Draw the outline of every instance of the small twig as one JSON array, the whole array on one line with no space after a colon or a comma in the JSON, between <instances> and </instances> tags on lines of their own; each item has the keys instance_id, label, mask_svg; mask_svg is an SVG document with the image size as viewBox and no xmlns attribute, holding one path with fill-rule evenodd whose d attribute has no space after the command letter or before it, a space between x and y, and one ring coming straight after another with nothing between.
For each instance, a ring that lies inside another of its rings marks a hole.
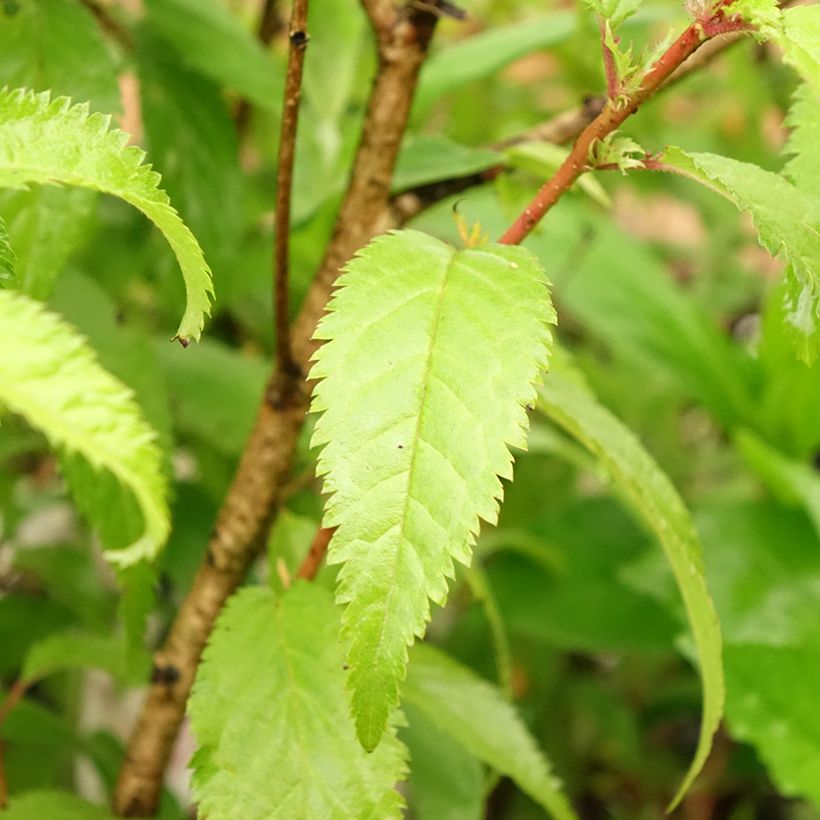
<instances>
[{"instance_id":1,"label":"small twig","mask_svg":"<svg viewBox=\"0 0 820 820\"><path fill-rule=\"evenodd\" d=\"M302 80L305 53L309 38L307 27L308 0L294 0L289 29L289 49L280 137L275 214L274 289L274 305L277 373L282 382L288 381L296 384L300 370L293 360L290 337L289 262L290 215L294 165Z\"/></svg>"},{"instance_id":2,"label":"small twig","mask_svg":"<svg viewBox=\"0 0 820 820\"><path fill-rule=\"evenodd\" d=\"M719 34L731 30L746 30L747 24L742 21L725 18L721 10L707 20L699 20L689 26L654 64L645 75L639 88L629 98L618 100L609 100L603 111L581 133L569 154L556 173L540 190L499 241L504 244L518 244L523 241L543 217L580 176L587 170L590 151L594 144L612 133L647 100L655 94L673 74L708 38L708 30L719 30Z\"/></svg>"},{"instance_id":3,"label":"small twig","mask_svg":"<svg viewBox=\"0 0 820 820\"><path fill-rule=\"evenodd\" d=\"M297 572L297 578L309 580L312 580L315 576L327 551L330 542L336 528L319 528L316 533L312 541L307 554Z\"/></svg>"}]
</instances>

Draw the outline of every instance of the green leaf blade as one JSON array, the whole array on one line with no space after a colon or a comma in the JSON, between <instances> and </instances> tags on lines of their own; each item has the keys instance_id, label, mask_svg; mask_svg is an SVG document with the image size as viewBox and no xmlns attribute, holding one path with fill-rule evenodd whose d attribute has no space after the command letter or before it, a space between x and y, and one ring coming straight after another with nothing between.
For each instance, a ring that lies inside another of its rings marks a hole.
<instances>
[{"instance_id":1,"label":"green leaf blade","mask_svg":"<svg viewBox=\"0 0 820 820\"><path fill-rule=\"evenodd\" d=\"M159 186L159 175L143 163L144 153L134 146L126 146L129 137L123 132L109 129L110 118L97 114L89 115L87 105L74 105L66 98L51 100L47 94L35 94L24 89L0 91L0 186L21 187L31 183L74 185L118 196L141 210L163 233L177 257L185 282L187 305L176 335L183 341L200 336L205 316L209 314L212 289L210 272L196 239L170 204L167 195Z\"/></svg>"},{"instance_id":2,"label":"green leaf blade","mask_svg":"<svg viewBox=\"0 0 820 820\"><path fill-rule=\"evenodd\" d=\"M547 361L554 315L541 266L527 250L498 245L458 252L443 242L415 231L403 231L374 240L350 265L315 337L328 340L318 353L312 376L319 379L312 409L325 411L316 424L313 445L325 445L318 462L329 495L324 526L337 526L328 559L341 565L337 600L346 605L342 635L348 640L354 715L364 748L375 748L398 696L398 684L404 674L407 646L423 634L430 615L429 601L444 603L455 560L467 564L480 520L495 522L502 490L499 477L512 477L512 458L507 445L525 447L527 423L525 407L535 396L533 385Z\"/></svg>"},{"instance_id":3,"label":"green leaf blade","mask_svg":"<svg viewBox=\"0 0 820 820\"><path fill-rule=\"evenodd\" d=\"M437 727L463 745L468 751L500 773L511 777L556 820L573 820L576 816L550 769L549 764L514 709L504 698L499 690L439 650L427 644L420 644L413 649L407 677L402 686L403 696L416 708L422 711Z\"/></svg>"},{"instance_id":4,"label":"green leaf blade","mask_svg":"<svg viewBox=\"0 0 820 820\"><path fill-rule=\"evenodd\" d=\"M696 777L705 762L722 715L725 695L722 665L722 642L717 616L705 582L700 542L689 513L671 483L634 436L582 386L566 376L552 373L540 391L539 409L581 443L600 459L647 527L656 534L671 566L684 602L698 654L703 693L703 709L699 739L692 763L669 808L676 806Z\"/></svg>"},{"instance_id":5,"label":"green leaf blade","mask_svg":"<svg viewBox=\"0 0 820 820\"><path fill-rule=\"evenodd\" d=\"M56 447L70 456L80 456L92 468L103 469L115 477L133 496L143 517L144 533L135 543L124 549L108 552L109 559L126 565L154 556L167 539L169 528L166 481L163 474L161 453L155 442L155 433L145 421L129 390L100 366L84 339L70 326L32 300L13 291L0 291L0 344L6 349L14 349L14 355L0 359L0 403L12 411L21 414L33 426L41 430Z\"/></svg>"},{"instance_id":6,"label":"green leaf blade","mask_svg":"<svg viewBox=\"0 0 820 820\"><path fill-rule=\"evenodd\" d=\"M784 170L786 174L797 188L820 199L820 93L811 88L806 82L797 87L786 121L791 130L790 136L785 148L785 153L791 156Z\"/></svg>"},{"instance_id":7,"label":"green leaf blade","mask_svg":"<svg viewBox=\"0 0 820 820\"><path fill-rule=\"evenodd\" d=\"M212 817L263 820L273 817L296 817L319 820L354 817L399 818L401 798L394 786L405 774L405 751L392 730L376 752L368 755L357 742L348 711L342 653L338 641L338 612L329 593L314 585L300 582L278 599L265 587L246 588L233 597L221 615L204 655L189 704L193 729L200 745L194 757L194 791L202 813Z\"/></svg>"}]
</instances>

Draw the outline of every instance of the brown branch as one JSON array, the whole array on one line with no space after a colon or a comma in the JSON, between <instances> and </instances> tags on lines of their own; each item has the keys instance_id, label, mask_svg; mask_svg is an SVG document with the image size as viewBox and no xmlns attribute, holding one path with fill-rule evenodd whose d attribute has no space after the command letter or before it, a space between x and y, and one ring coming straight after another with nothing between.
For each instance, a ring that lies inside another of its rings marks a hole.
<instances>
[{"instance_id":1,"label":"brown branch","mask_svg":"<svg viewBox=\"0 0 820 820\"><path fill-rule=\"evenodd\" d=\"M531 202L499 240L502 244L518 244L523 241L543 217L580 176L588 169L590 153L595 144L618 129L628 117L637 111L640 106L657 92L675 72L710 36L745 29L746 24L738 20L725 19L721 10L708 19L697 21L689 26L654 64L645 75L638 89L625 99L609 100L604 109L580 134L568 156L551 179L543 185Z\"/></svg>"},{"instance_id":2,"label":"brown branch","mask_svg":"<svg viewBox=\"0 0 820 820\"><path fill-rule=\"evenodd\" d=\"M201 653L224 602L244 578L248 568L264 544L282 489L288 481L297 438L307 412L309 387L296 392L287 402L272 402L270 383L236 474L221 509L202 564L161 649L156 653L153 680L129 742L114 796L114 810L121 816L151 816L156 811L164 773L185 709ZM391 180L419 73L435 23L434 14L409 9L396 16L389 29L378 29L379 63L350 180L325 257L294 326L291 341L295 361L306 373L315 343L310 339L342 265L387 223Z\"/></svg>"},{"instance_id":3,"label":"brown branch","mask_svg":"<svg viewBox=\"0 0 820 820\"><path fill-rule=\"evenodd\" d=\"M298 386L299 369L294 363L290 344L289 255L291 199L303 70L306 49L309 38L307 27L308 0L294 0L289 29L289 49L279 147L275 212L274 289L274 306L277 374L279 381L279 391L284 396Z\"/></svg>"},{"instance_id":4,"label":"brown branch","mask_svg":"<svg viewBox=\"0 0 820 820\"><path fill-rule=\"evenodd\" d=\"M312 580L315 576L327 551L331 539L335 531L335 528L319 528L316 533L312 541L307 554L297 572L297 578L309 580Z\"/></svg>"}]
</instances>

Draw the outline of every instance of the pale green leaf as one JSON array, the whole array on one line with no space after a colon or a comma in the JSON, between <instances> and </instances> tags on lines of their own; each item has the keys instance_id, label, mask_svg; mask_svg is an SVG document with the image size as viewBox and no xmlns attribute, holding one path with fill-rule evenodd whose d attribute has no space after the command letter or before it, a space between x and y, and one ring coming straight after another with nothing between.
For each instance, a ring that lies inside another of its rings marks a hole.
<instances>
[{"instance_id":1,"label":"pale green leaf","mask_svg":"<svg viewBox=\"0 0 820 820\"><path fill-rule=\"evenodd\" d=\"M527 423L525 405L535 399L534 383L546 365L551 338L548 324L555 321L545 277L538 261L526 249L497 245L461 251L417 231L403 231L377 238L349 264L315 338L329 341L319 350L311 378L321 379L314 394L313 411L322 411L311 443L324 446L317 465L328 495L324 525L338 528L330 546L329 562L341 564L337 600L345 605L342 637L348 642L353 706L359 736L366 749L375 748L398 697L398 684L404 674L408 645L424 633L431 602L445 603L454 559L468 564L480 519L495 523L502 488L499 476L511 479L513 459L507 445L525 447Z\"/></svg>"},{"instance_id":2,"label":"pale green leaf","mask_svg":"<svg viewBox=\"0 0 820 820\"><path fill-rule=\"evenodd\" d=\"M2 813L4 820L83 820L114 820L114 816L105 808L89 803L70 793L56 791L33 791L13 796L8 807Z\"/></svg>"},{"instance_id":3,"label":"pale green leaf","mask_svg":"<svg viewBox=\"0 0 820 820\"><path fill-rule=\"evenodd\" d=\"M810 365L820 350L820 201L790 184L785 178L754 165L716 155L703 153L686 153L676 148L668 148L662 157L665 165L704 184L727 198L740 209L749 213L757 228L761 244L773 255L782 254L788 263L786 274L785 317L792 334L799 357Z\"/></svg>"},{"instance_id":4,"label":"pale green leaf","mask_svg":"<svg viewBox=\"0 0 820 820\"><path fill-rule=\"evenodd\" d=\"M609 21L612 28L615 29L629 17L636 13L644 0L582 0L588 7L602 17Z\"/></svg>"},{"instance_id":5,"label":"pale green leaf","mask_svg":"<svg viewBox=\"0 0 820 820\"><path fill-rule=\"evenodd\" d=\"M495 151L465 146L441 136L415 136L406 140L402 148L393 177L392 188L398 192L411 188L444 180L475 174L499 164L503 161L503 157Z\"/></svg>"},{"instance_id":6,"label":"pale green leaf","mask_svg":"<svg viewBox=\"0 0 820 820\"><path fill-rule=\"evenodd\" d=\"M574 33L576 26L576 16L573 12L562 10L534 17L530 16L526 20L492 28L435 52L426 61L422 69L414 105L415 114L424 114L435 100L467 83L495 75L505 66L531 52L564 42Z\"/></svg>"},{"instance_id":7,"label":"pale green leaf","mask_svg":"<svg viewBox=\"0 0 820 820\"><path fill-rule=\"evenodd\" d=\"M783 48L784 60L795 68L798 72L813 89L816 94L820 94L820 6L815 4L797 6L783 11L783 32L778 44Z\"/></svg>"},{"instance_id":8,"label":"pale green leaf","mask_svg":"<svg viewBox=\"0 0 820 820\"><path fill-rule=\"evenodd\" d=\"M94 110L110 113L121 110L120 94L117 80L118 66L103 38L100 27L89 9L82 3L63 0L25 0L21 3L0 3L0 85L31 88L36 91L48 91L55 96L65 96L88 101Z\"/></svg>"},{"instance_id":9,"label":"pale green leaf","mask_svg":"<svg viewBox=\"0 0 820 820\"><path fill-rule=\"evenodd\" d=\"M148 24L171 46L178 51L184 62L262 108L277 110L281 105L284 73L283 67L268 54L253 34L221 0L145 0Z\"/></svg>"},{"instance_id":10,"label":"pale green leaf","mask_svg":"<svg viewBox=\"0 0 820 820\"><path fill-rule=\"evenodd\" d=\"M393 786L405 775L405 751L392 728L377 751L368 755L357 742L346 695L342 651L338 641L338 612L329 593L315 585L300 582L278 599L265 587L247 587L231 599L219 619L204 654L189 703L192 727L199 746L194 758L193 789L202 815L223 820L269 820L273 818L299 818L321 820L356 817L377 820L400 816L401 798Z\"/></svg>"},{"instance_id":11,"label":"pale green leaf","mask_svg":"<svg viewBox=\"0 0 820 820\"><path fill-rule=\"evenodd\" d=\"M736 0L731 6L731 11L756 26L758 39L770 39L780 47L784 61L793 67L813 89L816 93L820 93L820 7L815 4L803 5L782 9L775 0Z\"/></svg>"},{"instance_id":12,"label":"pale green leaf","mask_svg":"<svg viewBox=\"0 0 820 820\"><path fill-rule=\"evenodd\" d=\"M10 244L5 222L0 216L0 287L7 287L15 285L17 281L15 266L16 262L14 253Z\"/></svg>"},{"instance_id":13,"label":"pale green leaf","mask_svg":"<svg viewBox=\"0 0 820 820\"><path fill-rule=\"evenodd\" d=\"M683 599L697 649L703 692L703 710L699 741L691 766L672 803L678 803L701 769L709 753L713 736L721 719L724 697L720 630L716 614L705 583L700 543L689 513L671 483L634 436L580 384L565 376L552 373L540 391L539 408L598 457L647 527L657 535L672 568Z\"/></svg>"},{"instance_id":14,"label":"pale green leaf","mask_svg":"<svg viewBox=\"0 0 820 820\"><path fill-rule=\"evenodd\" d=\"M0 404L21 415L33 426L41 430L55 446L68 457L80 456L92 467L110 472L133 496L142 515L144 531L140 539L126 549L109 552L111 560L125 564L155 555L167 538L169 527L166 484L161 467L161 454L155 443L155 434L144 420L128 388L100 367L93 353L84 340L74 329L30 299L13 291L0 291L0 345L15 355L0 357Z\"/></svg>"},{"instance_id":15,"label":"pale green leaf","mask_svg":"<svg viewBox=\"0 0 820 820\"><path fill-rule=\"evenodd\" d=\"M210 312L211 274L196 240L169 203L167 195L159 187L159 175L143 164L144 154L139 148L126 146L128 138L123 132L109 129L109 118L98 114L89 115L87 105L74 105L66 98L51 100L47 93L35 94L24 89L0 91L0 187L23 187L30 183L75 185L115 195L134 205L153 221L163 233L177 256L185 282L188 303L177 333L179 339L199 338L205 316Z\"/></svg>"},{"instance_id":16,"label":"pale green leaf","mask_svg":"<svg viewBox=\"0 0 820 820\"><path fill-rule=\"evenodd\" d=\"M406 679L402 686L402 695L407 702L426 715L437 728L459 742L472 754L502 774L510 777L556 820L570 820L576 816L556 779L551 772L549 764L513 707L496 688L442 652L427 644L420 644L413 649Z\"/></svg>"},{"instance_id":17,"label":"pale green leaf","mask_svg":"<svg viewBox=\"0 0 820 820\"><path fill-rule=\"evenodd\" d=\"M815 197L820 199L820 94L806 83L802 83L796 90L786 121L791 130L784 152L791 157L784 169L785 173L797 188Z\"/></svg>"}]
</instances>

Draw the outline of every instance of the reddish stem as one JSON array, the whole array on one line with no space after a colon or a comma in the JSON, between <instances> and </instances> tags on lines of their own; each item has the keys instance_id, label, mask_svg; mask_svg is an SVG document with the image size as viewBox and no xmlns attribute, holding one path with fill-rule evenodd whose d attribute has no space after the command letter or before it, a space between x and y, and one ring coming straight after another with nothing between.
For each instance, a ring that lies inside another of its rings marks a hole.
<instances>
[{"instance_id":1,"label":"reddish stem","mask_svg":"<svg viewBox=\"0 0 820 820\"><path fill-rule=\"evenodd\" d=\"M312 580L315 576L327 551L331 539L335 531L335 528L319 528L316 533L312 541L307 554L300 567L297 573L297 578L309 580Z\"/></svg>"},{"instance_id":2,"label":"reddish stem","mask_svg":"<svg viewBox=\"0 0 820 820\"><path fill-rule=\"evenodd\" d=\"M578 138L568 156L551 179L541 188L533 199L499 240L503 244L518 244L523 241L543 217L580 176L589 168L588 159L593 145L618 129L627 118L637 111L640 105L656 93L666 81L710 36L707 32L719 29L721 33L746 29L747 24L740 20L725 20L721 11L705 21L697 21L688 27L646 73L640 86L631 96L617 100L610 99L601 114L587 126Z\"/></svg>"}]
</instances>

